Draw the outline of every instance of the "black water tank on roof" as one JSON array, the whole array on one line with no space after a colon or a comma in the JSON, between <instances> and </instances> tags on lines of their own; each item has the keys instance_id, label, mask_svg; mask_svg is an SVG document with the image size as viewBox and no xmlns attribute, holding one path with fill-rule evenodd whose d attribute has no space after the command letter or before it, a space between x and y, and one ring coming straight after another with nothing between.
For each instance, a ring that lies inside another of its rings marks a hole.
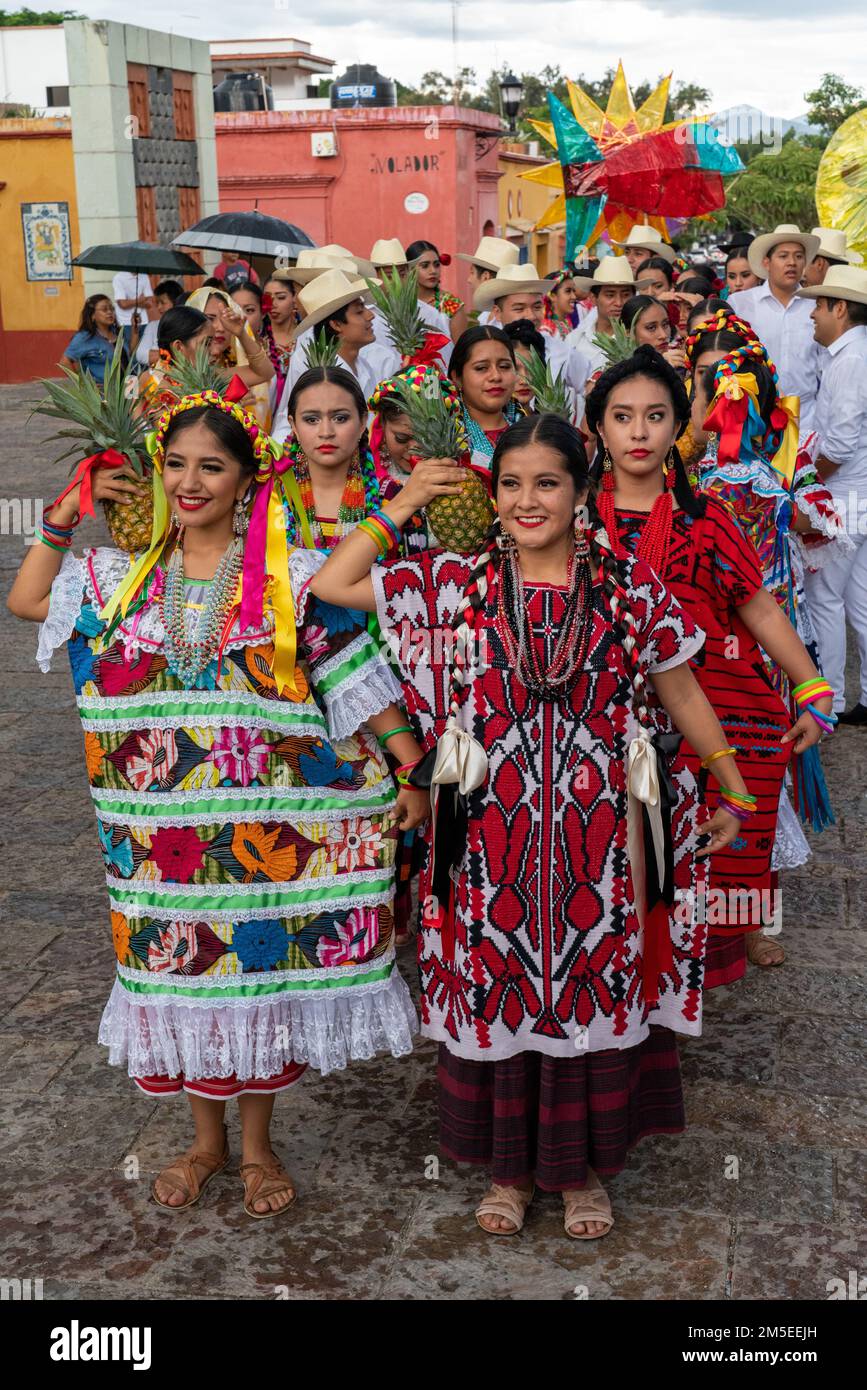
<instances>
[{"instance_id":1,"label":"black water tank on roof","mask_svg":"<svg viewBox=\"0 0 867 1390\"><path fill-rule=\"evenodd\" d=\"M333 82L331 89L330 102L332 108L340 109L362 107L392 107L397 105L397 93L394 81L380 74L375 66L355 64Z\"/></svg>"},{"instance_id":2,"label":"black water tank on roof","mask_svg":"<svg viewBox=\"0 0 867 1390\"><path fill-rule=\"evenodd\" d=\"M230 73L213 89L214 108L215 112L242 112L274 109L273 91L262 76L254 72Z\"/></svg>"}]
</instances>

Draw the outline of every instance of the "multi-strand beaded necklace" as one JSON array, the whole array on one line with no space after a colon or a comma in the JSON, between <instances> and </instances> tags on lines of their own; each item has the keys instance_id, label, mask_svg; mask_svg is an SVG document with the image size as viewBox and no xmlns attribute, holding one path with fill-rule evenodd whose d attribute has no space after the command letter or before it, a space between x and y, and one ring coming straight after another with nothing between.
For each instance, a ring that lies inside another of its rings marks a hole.
<instances>
[{"instance_id":1,"label":"multi-strand beaded necklace","mask_svg":"<svg viewBox=\"0 0 867 1390\"><path fill-rule=\"evenodd\" d=\"M515 546L510 544L503 552L498 588L497 611L497 628L503 642L506 660L528 692L540 700L554 702L570 694L583 668L590 637L592 614L592 580L589 556L573 552L569 564L565 608L559 623L559 633L546 671L537 649L526 598L524 581Z\"/></svg>"},{"instance_id":2,"label":"multi-strand beaded necklace","mask_svg":"<svg viewBox=\"0 0 867 1390\"><path fill-rule=\"evenodd\" d=\"M234 602L243 561L244 546L241 538L235 536L228 546L209 585L203 611L188 618L186 586L183 565L183 551L180 543L173 552L165 572L165 583L160 602L164 632L164 653L169 667L187 687L193 685L217 654L228 615Z\"/></svg>"}]
</instances>

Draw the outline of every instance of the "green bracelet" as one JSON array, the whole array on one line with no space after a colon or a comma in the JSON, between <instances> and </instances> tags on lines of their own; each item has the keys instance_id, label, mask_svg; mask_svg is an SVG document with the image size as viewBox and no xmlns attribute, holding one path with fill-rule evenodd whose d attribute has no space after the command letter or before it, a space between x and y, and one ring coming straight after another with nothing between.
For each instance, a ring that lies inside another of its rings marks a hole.
<instances>
[{"instance_id":1,"label":"green bracelet","mask_svg":"<svg viewBox=\"0 0 867 1390\"><path fill-rule=\"evenodd\" d=\"M399 726L382 735L377 736L377 741L380 747L384 750L389 739L396 734L406 732L411 734L415 733L410 726Z\"/></svg>"}]
</instances>

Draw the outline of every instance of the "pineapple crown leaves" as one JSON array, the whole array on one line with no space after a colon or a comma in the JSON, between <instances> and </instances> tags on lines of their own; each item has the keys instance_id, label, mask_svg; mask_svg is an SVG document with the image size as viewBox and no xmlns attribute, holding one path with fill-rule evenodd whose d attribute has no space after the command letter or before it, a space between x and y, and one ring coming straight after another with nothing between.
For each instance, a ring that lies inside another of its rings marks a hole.
<instances>
[{"instance_id":1,"label":"pineapple crown leaves","mask_svg":"<svg viewBox=\"0 0 867 1390\"><path fill-rule=\"evenodd\" d=\"M636 341L632 332L623 325L618 319L613 319L611 325L611 334L600 333L594 335L592 343L602 351L606 359L606 367L628 359L634 354L636 347Z\"/></svg>"},{"instance_id":2,"label":"pineapple crown leaves","mask_svg":"<svg viewBox=\"0 0 867 1390\"><path fill-rule=\"evenodd\" d=\"M370 279L366 281L374 304L386 323L396 351L403 357L410 358L423 348L429 331L419 311L418 296L418 276L414 268L402 277L398 269L382 270L382 284L378 285Z\"/></svg>"},{"instance_id":3,"label":"pineapple crown leaves","mask_svg":"<svg viewBox=\"0 0 867 1390\"><path fill-rule=\"evenodd\" d=\"M318 367L328 367L336 365L338 344L336 339L330 338L324 326L320 331L314 334L304 347L305 360L307 369Z\"/></svg>"},{"instance_id":4,"label":"pineapple crown leaves","mask_svg":"<svg viewBox=\"0 0 867 1390\"><path fill-rule=\"evenodd\" d=\"M416 454L422 458L458 458L467 451L468 447L460 413L446 402L436 378L432 373L430 379L423 382L413 382L401 377L394 377L398 397L410 421Z\"/></svg>"},{"instance_id":5,"label":"pineapple crown leaves","mask_svg":"<svg viewBox=\"0 0 867 1390\"><path fill-rule=\"evenodd\" d=\"M179 400L186 396L200 393L209 389L221 395L231 379L231 372L220 366L212 360L208 346L204 344L199 344L192 359L179 354L174 355L161 385L163 390L172 394Z\"/></svg>"},{"instance_id":6,"label":"pineapple crown leaves","mask_svg":"<svg viewBox=\"0 0 867 1390\"><path fill-rule=\"evenodd\" d=\"M34 407L33 414L41 414L73 426L58 431L45 442L74 441L57 458L58 463L74 455L73 465L88 455L113 448L126 457L135 472L143 477L150 467L145 442L147 423L144 417L136 412L138 394L136 378L123 363L123 336L119 334L110 363L106 369L102 391L88 372L61 368L67 384L48 379L40 380L48 395Z\"/></svg>"},{"instance_id":7,"label":"pineapple crown leaves","mask_svg":"<svg viewBox=\"0 0 867 1390\"><path fill-rule=\"evenodd\" d=\"M568 390L559 372L554 378L550 363L543 360L535 348L531 347L525 361L523 373L533 394L536 412L540 414L554 414L571 421L572 409Z\"/></svg>"}]
</instances>

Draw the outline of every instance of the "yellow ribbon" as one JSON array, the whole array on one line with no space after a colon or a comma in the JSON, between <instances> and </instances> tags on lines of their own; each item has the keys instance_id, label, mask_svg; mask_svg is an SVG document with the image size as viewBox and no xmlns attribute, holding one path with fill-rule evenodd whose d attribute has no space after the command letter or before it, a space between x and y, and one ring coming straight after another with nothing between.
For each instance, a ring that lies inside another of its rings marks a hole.
<instances>
[{"instance_id":1,"label":"yellow ribbon","mask_svg":"<svg viewBox=\"0 0 867 1390\"><path fill-rule=\"evenodd\" d=\"M118 611L125 617L131 602L147 575L154 567L164 547L169 528L169 510L160 469L155 467L152 472L153 516L150 546L138 559L116 589L101 611L100 617L109 625Z\"/></svg>"},{"instance_id":2,"label":"yellow ribbon","mask_svg":"<svg viewBox=\"0 0 867 1390\"><path fill-rule=\"evenodd\" d=\"M297 638L294 601L289 574L288 560L289 556L282 496L283 489L280 485L272 488L268 503L266 542L266 568L270 601L274 617L274 650L273 673L278 689L299 702L305 699L307 688L296 681ZM278 474L278 483L283 484Z\"/></svg>"},{"instance_id":3,"label":"yellow ribbon","mask_svg":"<svg viewBox=\"0 0 867 1390\"><path fill-rule=\"evenodd\" d=\"M800 398L796 396L783 396L776 399L775 408L783 411L787 419L780 448L770 461L772 467L782 478L787 488L791 489L799 447L799 430ZM761 418L757 380L753 373L736 373L724 379L715 394L706 418L710 416L721 396L733 401L740 400L745 394L752 402L757 415Z\"/></svg>"}]
</instances>

